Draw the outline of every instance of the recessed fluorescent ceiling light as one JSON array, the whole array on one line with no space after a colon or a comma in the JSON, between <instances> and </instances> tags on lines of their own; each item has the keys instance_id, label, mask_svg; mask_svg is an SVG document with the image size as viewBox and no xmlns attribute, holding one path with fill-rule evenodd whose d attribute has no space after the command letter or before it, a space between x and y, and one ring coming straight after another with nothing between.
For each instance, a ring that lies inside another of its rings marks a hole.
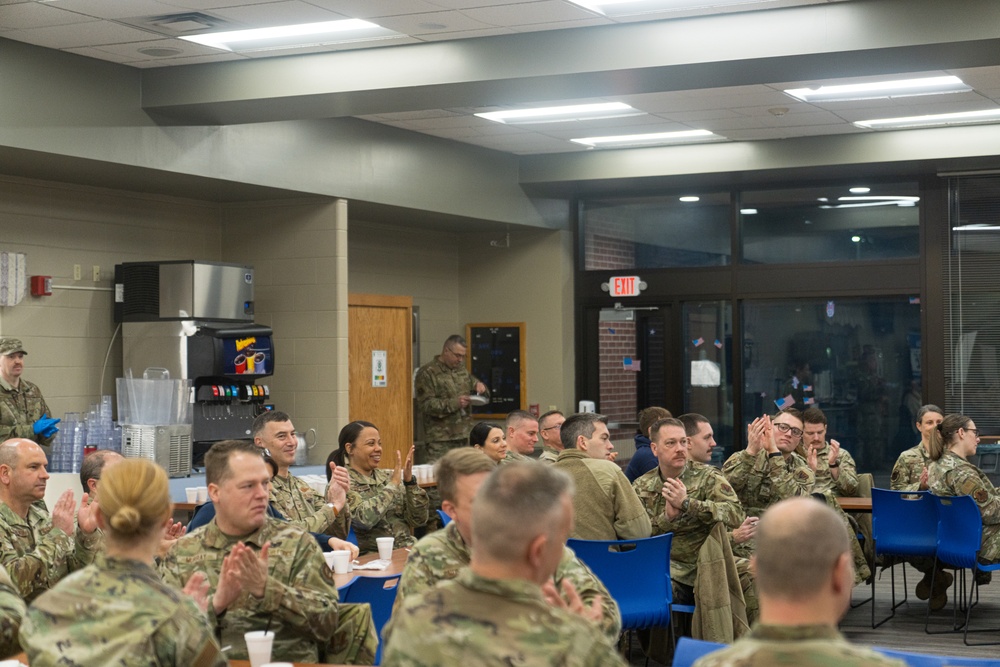
<instances>
[{"instance_id":1,"label":"recessed fluorescent ceiling light","mask_svg":"<svg viewBox=\"0 0 1000 667\"><path fill-rule=\"evenodd\" d=\"M343 20L252 29L182 36L181 39L228 51L243 52L270 50L396 38L405 35L359 19Z\"/></svg>"},{"instance_id":2,"label":"recessed fluorescent ceiling light","mask_svg":"<svg viewBox=\"0 0 1000 667\"><path fill-rule=\"evenodd\" d=\"M974 223L955 227L954 226L953 231L1000 231L1000 226L981 223Z\"/></svg>"},{"instance_id":3,"label":"recessed fluorescent ceiling light","mask_svg":"<svg viewBox=\"0 0 1000 667\"><path fill-rule=\"evenodd\" d=\"M575 143L592 147L626 147L664 145L704 141L725 140L726 138L706 130L690 130L684 131L612 136L577 138L569 140Z\"/></svg>"},{"instance_id":4,"label":"recessed fluorescent ceiling light","mask_svg":"<svg viewBox=\"0 0 1000 667\"><path fill-rule=\"evenodd\" d=\"M1000 108L984 110L931 115L904 117L859 121L852 123L856 126L868 129L898 129L978 123L1000 122Z\"/></svg>"},{"instance_id":5,"label":"recessed fluorescent ceiling light","mask_svg":"<svg viewBox=\"0 0 1000 667\"><path fill-rule=\"evenodd\" d=\"M696 196L679 196L679 201L687 203L691 203L700 201L700 197Z\"/></svg>"},{"instance_id":6,"label":"recessed fluorescent ceiling light","mask_svg":"<svg viewBox=\"0 0 1000 667\"><path fill-rule=\"evenodd\" d=\"M767 0L570 0L571 2L591 11L608 16L621 16L670 11L677 11L700 8L746 4L761 4Z\"/></svg>"},{"instance_id":7,"label":"recessed fluorescent ceiling light","mask_svg":"<svg viewBox=\"0 0 1000 667\"><path fill-rule=\"evenodd\" d=\"M848 202L835 205L823 205L818 208L825 209L838 209L883 206L914 207L920 199L916 196L879 196L873 195L871 196L846 196L838 198L837 202Z\"/></svg>"},{"instance_id":8,"label":"recessed fluorescent ceiling light","mask_svg":"<svg viewBox=\"0 0 1000 667\"><path fill-rule=\"evenodd\" d=\"M881 99L948 93L967 92L973 89L956 76L940 76L935 77L825 86L814 88L786 89L785 93L799 100L808 102L841 101Z\"/></svg>"},{"instance_id":9,"label":"recessed fluorescent ceiling light","mask_svg":"<svg viewBox=\"0 0 1000 667\"><path fill-rule=\"evenodd\" d=\"M741 208L740 213L744 215L754 215L758 213L758 209L754 208Z\"/></svg>"},{"instance_id":10,"label":"recessed fluorescent ceiling light","mask_svg":"<svg viewBox=\"0 0 1000 667\"><path fill-rule=\"evenodd\" d=\"M869 193L871 189L865 186L857 186L849 188L849 191L854 194L865 194Z\"/></svg>"},{"instance_id":11,"label":"recessed fluorescent ceiling light","mask_svg":"<svg viewBox=\"0 0 1000 667\"><path fill-rule=\"evenodd\" d=\"M497 122L508 124L525 124L578 121L644 115L646 114L622 102L586 104L511 110L493 112L476 113L475 116Z\"/></svg>"}]
</instances>

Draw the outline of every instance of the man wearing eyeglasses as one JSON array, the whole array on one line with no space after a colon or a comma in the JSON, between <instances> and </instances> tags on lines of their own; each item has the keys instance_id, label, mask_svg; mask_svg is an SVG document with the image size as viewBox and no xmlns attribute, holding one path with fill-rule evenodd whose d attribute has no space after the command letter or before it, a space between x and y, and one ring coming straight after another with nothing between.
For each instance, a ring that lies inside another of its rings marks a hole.
<instances>
[{"instance_id":1,"label":"man wearing eyeglasses","mask_svg":"<svg viewBox=\"0 0 1000 667\"><path fill-rule=\"evenodd\" d=\"M416 451L422 463L433 463L450 449L468 445L467 441L473 422L470 408L472 396L482 396L489 400L490 395L487 387L466 369L465 362L467 351L466 339L458 335L451 335L444 343L441 354L419 369L414 384L417 406L422 416L424 432L424 445Z\"/></svg>"},{"instance_id":2,"label":"man wearing eyeglasses","mask_svg":"<svg viewBox=\"0 0 1000 667\"><path fill-rule=\"evenodd\" d=\"M565 417L559 410L552 410L541 415L538 421L539 429L543 444L543 451L539 457L539 461L547 463L555 463L559 453L563 451L563 448L560 437L561 427L565 421Z\"/></svg>"},{"instance_id":3,"label":"man wearing eyeglasses","mask_svg":"<svg viewBox=\"0 0 1000 667\"><path fill-rule=\"evenodd\" d=\"M804 423L798 410L786 409L771 418L763 415L748 426L748 444L746 450L734 453L723 466L723 473L732 485L749 515L758 516L768 507L786 498L812 495L815 487L815 473L804 458L795 452L802 439ZM855 534L851 529L846 514L838 508L834 508L843 519L849 534L855 564L856 584L868 580L871 572Z\"/></svg>"}]
</instances>

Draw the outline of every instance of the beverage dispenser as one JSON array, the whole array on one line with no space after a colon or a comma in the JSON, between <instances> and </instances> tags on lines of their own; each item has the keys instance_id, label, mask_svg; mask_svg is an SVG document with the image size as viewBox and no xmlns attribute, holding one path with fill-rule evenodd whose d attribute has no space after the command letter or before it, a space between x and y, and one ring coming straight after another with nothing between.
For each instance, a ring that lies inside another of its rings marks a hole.
<instances>
[{"instance_id":1,"label":"beverage dispenser","mask_svg":"<svg viewBox=\"0 0 1000 667\"><path fill-rule=\"evenodd\" d=\"M139 374L147 367L165 368L171 377L191 380L192 428L195 461L199 461L210 445L220 439L248 439L254 418L269 407L270 389L267 378L273 374L276 356L272 329L253 323L253 267L243 265L185 261L127 263L116 266L115 316L123 325L123 369Z\"/></svg>"}]
</instances>

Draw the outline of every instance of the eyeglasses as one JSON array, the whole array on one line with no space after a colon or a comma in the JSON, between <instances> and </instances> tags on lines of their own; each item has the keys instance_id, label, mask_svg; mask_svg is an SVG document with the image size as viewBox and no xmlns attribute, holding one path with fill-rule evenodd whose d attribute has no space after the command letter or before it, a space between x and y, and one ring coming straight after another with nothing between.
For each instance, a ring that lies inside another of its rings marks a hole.
<instances>
[{"instance_id":1,"label":"eyeglasses","mask_svg":"<svg viewBox=\"0 0 1000 667\"><path fill-rule=\"evenodd\" d=\"M783 433L790 433L797 438L803 436L803 430L789 425L784 423L773 423L773 426Z\"/></svg>"},{"instance_id":2,"label":"eyeglasses","mask_svg":"<svg viewBox=\"0 0 1000 667\"><path fill-rule=\"evenodd\" d=\"M560 430L561 428L561 424L557 425L556 425L544 428L541 429L542 432L550 430Z\"/></svg>"},{"instance_id":3,"label":"eyeglasses","mask_svg":"<svg viewBox=\"0 0 1000 667\"><path fill-rule=\"evenodd\" d=\"M980 430L976 428L966 428L963 430L965 430L972 433L978 438L980 433Z\"/></svg>"}]
</instances>

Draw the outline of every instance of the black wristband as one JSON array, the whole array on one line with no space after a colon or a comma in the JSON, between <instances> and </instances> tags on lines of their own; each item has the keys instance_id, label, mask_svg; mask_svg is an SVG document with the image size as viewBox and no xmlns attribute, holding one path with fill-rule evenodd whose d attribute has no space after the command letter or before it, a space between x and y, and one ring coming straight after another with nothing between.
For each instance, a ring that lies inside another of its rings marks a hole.
<instances>
[{"instance_id":1,"label":"black wristband","mask_svg":"<svg viewBox=\"0 0 1000 667\"><path fill-rule=\"evenodd\" d=\"M829 468L835 468L840 467L840 463L839 461L835 463L833 463L828 465Z\"/></svg>"},{"instance_id":2,"label":"black wristband","mask_svg":"<svg viewBox=\"0 0 1000 667\"><path fill-rule=\"evenodd\" d=\"M774 452L768 454L768 458L780 457L782 456L782 452Z\"/></svg>"},{"instance_id":3,"label":"black wristband","mask_svg":"<svg viewBox=\"0 0 1000 667\"><path fill-rule=\"evenodd\" d=\"M415 477L411 476L412 477L408 480L404 480L404 485L409 486L414 486L418 483Z\"/></svg>"}]
</instances>

